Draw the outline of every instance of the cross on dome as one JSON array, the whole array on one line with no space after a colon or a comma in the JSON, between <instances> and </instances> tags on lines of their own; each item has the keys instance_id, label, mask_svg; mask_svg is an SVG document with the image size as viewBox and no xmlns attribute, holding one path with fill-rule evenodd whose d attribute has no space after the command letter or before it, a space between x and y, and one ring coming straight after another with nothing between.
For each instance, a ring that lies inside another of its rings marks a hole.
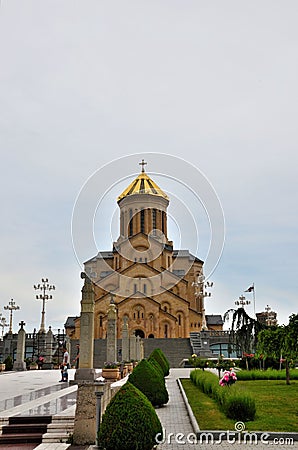
<instances>
[{"instance_id":1,"label":"cross on dome","mask_svg":"<svg viewBox=\"0 0 298 450\"><path fill-rule=\"evenodd\" d=\"M147 165L147 161L146 163L144 159L142 159L142 160L139 164L141 167L142 165L142 171L144 174L145 170L144 166Z\"/></svg>"}]
</instances>

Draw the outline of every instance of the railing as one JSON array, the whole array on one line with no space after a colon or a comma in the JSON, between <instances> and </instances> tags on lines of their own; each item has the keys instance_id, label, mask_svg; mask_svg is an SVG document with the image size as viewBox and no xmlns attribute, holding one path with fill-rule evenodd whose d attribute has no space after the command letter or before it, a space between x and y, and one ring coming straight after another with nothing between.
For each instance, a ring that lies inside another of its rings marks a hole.
<instances>
[{"instance_id":1,"label":"railing","mask_svg":"<svg viewBox=\"0 0 298 450\"><path fill-rule=\"evenodd\" d=\"M208 333L210 333L210 336L229 336L231 334L230 331L217 331L213 330L212 332L212 330Z\"/></svg>"}]
</instances>

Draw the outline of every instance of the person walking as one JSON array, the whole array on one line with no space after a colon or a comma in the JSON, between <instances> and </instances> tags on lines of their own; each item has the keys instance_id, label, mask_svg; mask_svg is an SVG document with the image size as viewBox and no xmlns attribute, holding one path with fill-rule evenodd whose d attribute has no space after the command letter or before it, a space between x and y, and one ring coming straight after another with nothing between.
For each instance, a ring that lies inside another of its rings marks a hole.
<instances>
[{"instance_id":1,"label":"person walking","mask_svg":"<svg viewBox=\"0 0 298 450\"><path fill-rule=\"evenodd\" d=\"M63 347L63 358L62 363L60 367L61 371L61 378L60 382L67 382L68 380L69 359L69 354L66 348L67 347Z\"/></svg>"}]
</instances>

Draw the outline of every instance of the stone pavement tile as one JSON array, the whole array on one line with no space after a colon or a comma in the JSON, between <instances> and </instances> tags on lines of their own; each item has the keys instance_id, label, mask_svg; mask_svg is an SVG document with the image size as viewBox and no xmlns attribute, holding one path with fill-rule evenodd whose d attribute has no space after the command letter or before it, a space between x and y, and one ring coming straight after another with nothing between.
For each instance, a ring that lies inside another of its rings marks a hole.
<instances>
[{"instance_id":1,"label":"stone pavement tile","mask_svg":"<svg viewBox=\"0 0 298 450\"><path fill-rule=\"evenodd\" d=\"M36 450L65 450L69 448L70 446L70 444L62 443L41 443L43 444L39 444L35 449Z\"/></svg>"}]
</instances>

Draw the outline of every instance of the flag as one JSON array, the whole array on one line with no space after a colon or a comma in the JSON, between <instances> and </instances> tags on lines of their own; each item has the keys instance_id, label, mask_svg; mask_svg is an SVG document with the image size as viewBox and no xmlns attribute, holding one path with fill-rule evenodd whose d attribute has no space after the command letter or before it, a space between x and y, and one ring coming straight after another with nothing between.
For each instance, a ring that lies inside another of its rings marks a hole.
<instances>
[{"instance_id":1,"label":"flag","mask_svg":"<svg viewBox=\"0 0 298 450\"><path fill-rule=\"evenodd\" d=\"M254 285L251 286L246 290L243 292L250 292L254 291Z\"/></svg>"}]
</instances>

